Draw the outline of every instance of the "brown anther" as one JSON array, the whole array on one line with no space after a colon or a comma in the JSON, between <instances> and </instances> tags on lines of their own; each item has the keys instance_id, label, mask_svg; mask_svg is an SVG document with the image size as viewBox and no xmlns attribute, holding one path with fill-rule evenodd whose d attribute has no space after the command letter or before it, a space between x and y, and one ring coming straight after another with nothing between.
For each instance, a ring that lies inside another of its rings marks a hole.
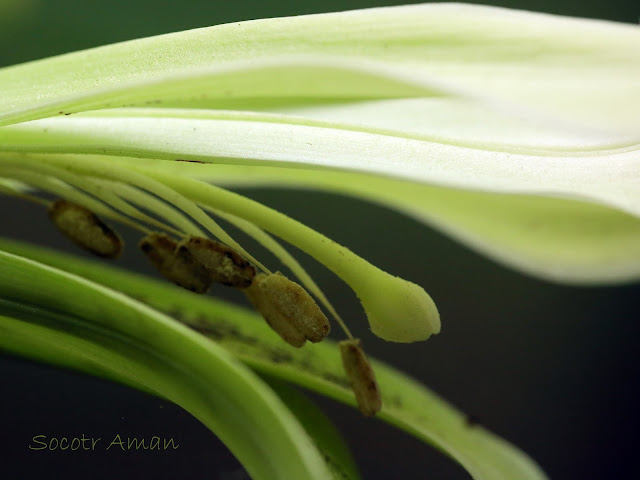
<instances>
[{"instance_id":1,"label":"brown anther","mask_svg":"<svg viewBox=\"0 0 640 480\"><path fill-rule=\"evenodd\" d=\"M123 240L114 230L104 223L90 210L80 205L64 200L59 199L52 203L48 210L49 217L58 229L73 242L98 256L106 258L118 258L122 252L124 245Z\"/></svg>"},{"instance_id":2,"label":"brown anther","mask_svg":"<svg viewBox=\"0 0 640 480\"><path fill-rule=\"evenodd\" d=\"M150 261L164 277L181 286L196 293L205 293L208 289L212 282L211 277L207 269L186 249L179 249L177 243L167 235L160 233L153 233L143 238L139 244L140 249L144 252Z\"/></svg>"},{"instance_id":3,"label":"brown anther","mask_svg":"<svg viewBox=\"0 0 640 480\"><path fill-rule=\"evenodd\" d=\"M350 339L339 342L343 366L348 377L355 395L359 410L366 416L373 416L381 409L382 405L381 396L374 372L361 346L359 339Z\"/></svg>"},{"instance_id":4,"label":"brown anther","mask_svg":"<svg viewBox=\"0 0 640 480\"><path fill-rule=\"evenodd\" d=\"M212 281L237 288L246 288L251 285L256 274L255 268L244 258L232 249L221 243L208 238L192 236L188 236L178 244L178 248L186 250L208 269L212 279Z\"/></svg>"}]
</instances>

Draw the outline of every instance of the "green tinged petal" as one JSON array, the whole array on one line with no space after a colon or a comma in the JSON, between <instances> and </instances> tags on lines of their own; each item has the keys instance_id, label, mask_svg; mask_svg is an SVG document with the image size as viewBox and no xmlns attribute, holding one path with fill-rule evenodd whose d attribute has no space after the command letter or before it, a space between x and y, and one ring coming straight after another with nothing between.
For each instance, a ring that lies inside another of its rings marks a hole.
<instances>
[{"instance_id":1,"label":"green tinged petal","mask_svg":"<svg viewBox=\"0 0 640 480\"><path fill-rule=\"evenodd\" d=\"M637 98L640 88L635 81L640 67L637 53L640 37L636 27L597 21L574 19L497 8L457 4L426 4L235 23L136 40L7 68L0 71L0 83L4 93L0 108L5 123L83 110L151 103L198 104L219 109L220 101L244 103L290 100L296 102L442 95L442 91L462 92L465 96L496 99L562 115L567 119L609 126L628 126L631 119L638 119Z\"/></svg>"}]
</instances>

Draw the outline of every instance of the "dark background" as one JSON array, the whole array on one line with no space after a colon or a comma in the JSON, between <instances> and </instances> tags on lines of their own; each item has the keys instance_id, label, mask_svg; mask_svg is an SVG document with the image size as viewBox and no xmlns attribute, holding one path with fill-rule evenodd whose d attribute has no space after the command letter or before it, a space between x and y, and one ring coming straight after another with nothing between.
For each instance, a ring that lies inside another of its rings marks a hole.
<instances>
[{"instance_id":1,"label":"dark background","mask_svg":"<svg viewBox=\"0 0 640 480\"><path fill-rule=\"evenodd\" d=\"M505 269L481 257L423 225L384 208L337 195L293 191L261 189L242 192L304 222L345 245L383 269L424 286L437 303L443 317L443 333L424 343L405 345L384 343L368 333L360 306L344 283L303 256L302 260L357 334L364 338L369 353L414 375L449 401L531 455L553 479L607 479L640 478L640 468L636 459L640 425L638 379L640 364L636 349L640 332L638 305L640 285L599 288L574 288L537 281ZM70 372L0 355L0 376L4 388L0 400L0 471L5 479L68 478L247 479L234 458L207 429L180 408L124 387ZM93 2L74 0L0 0L0 66L137 37L252 18L324 12L412 2L318 1L161 2L156 0ZM351 445L364 479L468 479L462 468L428 446L383 423L361 417L356 411L331 401L317 398ZM175 452L66 452L35 452L27 449L33 435L78 436L107 438L119 435L173 437L181 446ZM1 234L81 254L48 224L43 208L0 197ZM636 1L531 1L489 2L516 8L637 23L640 9ZM153 274L135 248L128 248L121 265ZM135 245L137 235L128 233L129 245Z\"/></svg>"}]
</instances>

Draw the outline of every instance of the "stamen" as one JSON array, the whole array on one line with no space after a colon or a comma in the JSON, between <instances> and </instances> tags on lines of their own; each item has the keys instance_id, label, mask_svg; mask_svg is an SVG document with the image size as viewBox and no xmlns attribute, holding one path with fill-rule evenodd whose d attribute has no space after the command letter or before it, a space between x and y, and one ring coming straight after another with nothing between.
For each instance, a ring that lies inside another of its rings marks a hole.
<instances>
[{"instance_id":1,"label":"stamen","mask_svg":"<svg viewBox=\"0 0 640 480\"><path fill-rule=\"evenodd\" d=\"M266 274L258 274L252 287L245 289L245 293L255 308L260 312L267 323L282 339L294 347L299 348L305 344L307 339L287 318L280 314L274 306L270 302L268 297L264 296L261 291L257 286L261 277Z\"/></svg>"},{"instance_id":2,"label":"stamen","mask_svg":"<svg viewBox=\"0 0 640 480\"><path fill-rule=\"evenodd\" d=\"M327 319L313 299L301 286L277 272L269 275L261 274L256 275L253 284L245 290L248 297L267 322L286 341L292 345L298 347L302 346L307 339L314 343L322 341L328 334L330 330L330 325Z\"/></svg>"},{"instance_id":3,"label":"stamen","mask_svg":"<svg viewBox=\"0 0 640 480\"><path fill-rule=\"evenodd\" d=\"M154 221L144 220L148 223L157 226L159 230L170 232L178 237L182 237L186 234L204 236L206 235L196 224L191 221L180 211L175 208L170 204L143 190L125 183L119 181L107 180L103 178L97 178L95 181L108 185L116 194L130 204L134 204L141 207L174 225L173 227L150 217ZM140 214L144 215L141 211Z\"/></svg>"},{"instance_id":4,"label":"stamen","mask_svg":"<svg viewBox=\"0 0 640 480\"><path fill-rule=\"evenodd\" d=\"M139 243L139 247L158 271L166 278L180 286L197 293L206 293L212 282L211 277L207 269L198 261L185 249L178 249L178 244L167 235L160 233L153 233L143 238Z\"/></svg>"},{"instance_id":5,"label":"stamen","mask_svg":"<svg viewBox=\"0 0 640 480\"><path fill-rule=\"evenodd\" d=\"M283 238L317 259L348 283L357 294L367 315L373 333L386 340L400 342L412 342L425 339L440 331L440 317L436 305L422 287L381 270L334 241L281 213L243 196L193 178L169 175L156 169L137 165L133 168L169 185L195 202L231 213Z\"/></svg>"},{"instance_id":6,"label":"stamen","mask_svg":"<svg viewBox=\"0 0 640 480\"><path fill-rule=\"evenodd\" d=\"M51 155L33 156L21 155L22 161L37 164L44 162L48 164L60 164L61 168L81 172L85 175L94 176L128 183L140 189L144 189L185 212L197 221L219 239L236 250L260 268L266 271L262 264L247 252L208 215L194 202L172 188L132 168L125 168L113 162L106 162L97 157L93 157L92 161L88 163L75 156L59 155Z\"/></svg>"},{"instance_id":7,"label":"stamen","mask_svg":"<svg viewBox=\"0 0 640 480\"><path fill-rule=\"evenodd\" d=\"M245 288L251 285L256 274L255 268L239 254L230 248L220 243L208 238L192 236L188 236L178 244L178 249L186 249L196 259L207 268L213 281L238 288Z\"/></svg>"},{"instance_id":8,"label":"stamen","mask_svg":"<svg viewBox=\"0 0 640 480\"><path fill-rule=\"evenodd\" d=\"M340 351L344 368L349 379L356 398L359 410L366 416L373 416L381 409L382 405L381 396L374 372L361 346L359 339L350 339L339 342Z\"/></svg>"},{"instance_id":9,"label":"stamen","mask_svg":"<svg viewBox=\"0 0 640 480\"><path fill-rule=\"evenodd\" d=\"M96 255L106 258L118 258L123 251L123 242L121 238L115 231L105 224L92 212L84 207L65 200L56 200L49 208L49 216L58 229L75 243Z\"/></svg>"},{"instance_id":10,"label":"stamen","mask_svg":"<svg viewBox=\"0 0 640 480\"><path fill-rule=\"evenodd\" d=\"M109 181L97 178L91 178L92 184L96 186L102 193L101 198L115 208L124 214L161 230L170 232L181 237L184 233L179 231L134 207L131 203L130 196L144 193L137 189L121 183ZM144 233L151 233L148 230Z\"/></svg>"},{"instance_id":11,"label":"stamen","mask_svg":"<svg viewBox=\"0 0 640 480\"><path fill-rule=\"evenodd\" d=\"M300 263L277 241L270 235L253 223L229 213L218 210L202 204L201 207L228 221L247 234L252 237L273 254L286 266L287 266L309 292L319 300L334 318L338 324L343 330L348 338L354 338L343 320L328 299L324 293Z\"/></svg>"},{"instance_id":12,"label":"stamen","mask_svg":"<svg viewBox=\"0 0 640 480\"><path fill-rule=\"evenodd\" d=\"M125 166L114 159L106 160L99 156L91 156L90 161L76 155L52 154L26 154L6 153L13 163L27 165L34 164L57 165L71 172L129 183L138 188L148 191L192 216L221 240L260 268L266 271L265 267L248 254L205 213L199 205L204 205L230 213L281 237L310 254L347 282L357 294L367 315L372 332L387 340L401 342L411 342L425 339L440 330L440 320L436 306L427 293L417 285L384 272L335 242L304 225L266 206L242 196L195 179L179 175L169 175L157 169L132 163Z\"/></svg>"}]
</instances>

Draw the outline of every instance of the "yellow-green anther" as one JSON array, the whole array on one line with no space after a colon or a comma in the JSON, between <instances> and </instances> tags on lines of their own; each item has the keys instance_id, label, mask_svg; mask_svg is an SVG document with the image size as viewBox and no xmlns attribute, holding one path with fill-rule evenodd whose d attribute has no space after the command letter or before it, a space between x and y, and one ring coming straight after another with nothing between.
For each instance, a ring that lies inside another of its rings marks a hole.
<instances>
[{"instance_id":1,"label":"yellow-green anther","mask_svg":"<svg viewBox=\"0 0 640 480\"><path fill-rule=\"evenodd\" d=\"M302 346L307 339L313 343L321 341L329 334L330 325L328 320L311 296L299 285L278 272L270 275L260 274L256 276L253 283L245 292L269 324L286 341L296 347Z\"/></svg>"},{"instance_id":2,"label":"yellow-green anther","mask_svg":"<svg viewBox=\"0 0 640 480\"><path fill-rule=\"evenodd\" d=\"M269 325L281 338L291 345L297 348L302 347L306 342L306 337L284 316L279 313L270 300L269 296L265 294L259 286L262 280L267 275L259 273L255 278L253 284L248 288L243 290L255 308L258 310Z\"/></svg>"},{"instance_id":3,"label":"yellow-green anther","mask_svg":"<svg viewBox=\"0 0 640 480\"><path fill-rule=\"evenodd\" d=\"M359 339L349 339L339 342L339 344L343 366L348 377L355 395L359 410L365 415L372 416L376 414L382 408L382 402L379 388L372 368L363 350Z\"/></svg>"},{"instance_id":4,"label":"yellow-green anther","mask_svg":"<svg viewBox=\"0 0 640 480\"><path fill-rule=\"evenodd\" d=\"M110 227L105 224L90 210L77 204L64 200L57 200L50 205L48 211L49 217L57 228L66 236L78 245L98 256L106 258L118 258L123 250L123 242L120 236Z\"/></svg>"}]
</instances>

